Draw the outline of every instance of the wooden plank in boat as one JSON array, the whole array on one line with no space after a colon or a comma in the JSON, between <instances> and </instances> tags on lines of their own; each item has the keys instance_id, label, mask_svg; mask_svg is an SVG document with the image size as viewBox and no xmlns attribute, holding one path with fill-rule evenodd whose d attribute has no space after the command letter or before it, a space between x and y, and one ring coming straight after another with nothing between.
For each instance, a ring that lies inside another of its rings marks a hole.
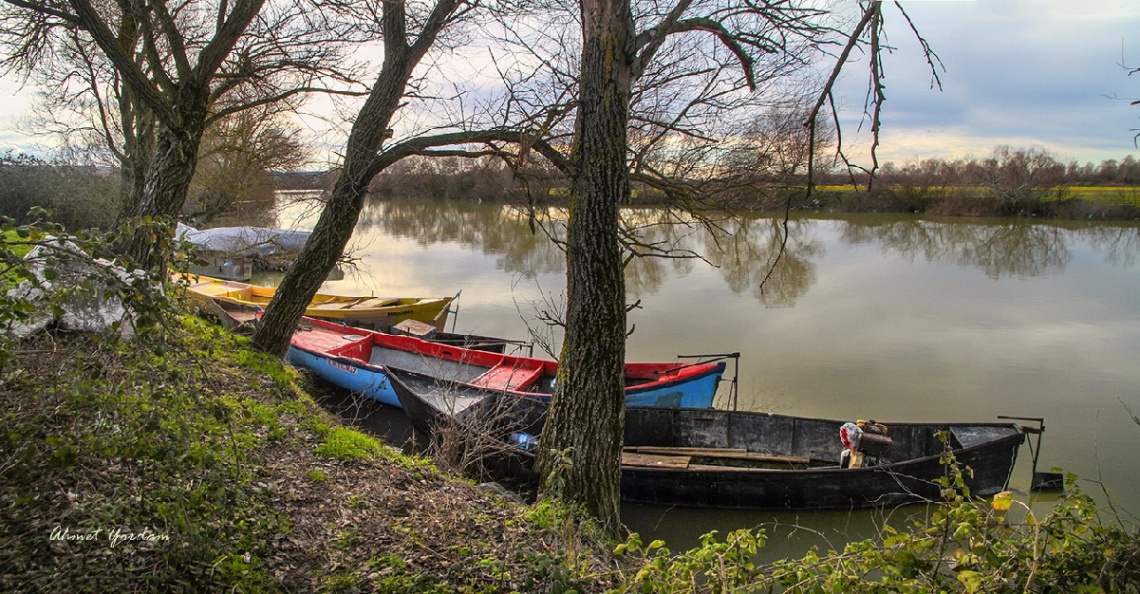
<instances>
[{"instance_id":1,"label":"wooden plank in boat","mask_svg":"<svg viewBox=\"0 0 1140 594\"><path fill-rule=\"evenodd\" d=\"M627 466L658 467L683 469L687 467L691 458L687 456L673 456L665 455L643 454L635 452L623 452L622 457L622 465Z\"/></svg>"},{"instance_id":2,"label":"wooden plank in boat","mask_svg":"<svg viewBox=\"0 0 1140 594\"><path fill-rule=\"evenodd\" d=\"M806 457L749 452L743 449L735 448L704 448L682 447L644 446L632 446L626 450L646 454L671 455L709 458L736 459L763 462L784 462L792 464L810 464L810 459Z\"/></svg>"},{"instance_id":3,"label":"wooden plank in boat","mask_svg":"<svg viewBox=\"0 0 1140 594\"><path fill-rule=\"evenodd\" d=\"M690 447L654 446L624 446L623 451L629 451L647 453L662 453L668 455L677 455L704 454L708 452L714 451L730 453L747 453L747 450L742 448L712 448Z\"/></svg>"}]
</instances>

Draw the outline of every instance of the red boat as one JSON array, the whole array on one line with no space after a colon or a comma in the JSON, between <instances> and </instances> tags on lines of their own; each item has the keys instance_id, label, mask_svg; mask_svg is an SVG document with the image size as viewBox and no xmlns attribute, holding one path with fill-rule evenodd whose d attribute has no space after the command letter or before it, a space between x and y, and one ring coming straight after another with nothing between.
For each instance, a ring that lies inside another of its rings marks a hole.
<instances>
[{"instance_id":1,"label":"red boat","mask_svg":"<svg viewBox=\"0 0 1140 594\"><path fill-rule=\"evenodd\" d=\"M426 341L410 336L393 335L356 328L305 317L293 335L288 355L291 364L310 371L329 382L392 406L401 406L384 368L391 366L469 385L548 401L553 392L557 368L556 361L476 350ZM626 363L625 368L627 406L711 408L725 365L723 361L702 363L675 362L653 363Z\"/></svg>"}]
</instances>

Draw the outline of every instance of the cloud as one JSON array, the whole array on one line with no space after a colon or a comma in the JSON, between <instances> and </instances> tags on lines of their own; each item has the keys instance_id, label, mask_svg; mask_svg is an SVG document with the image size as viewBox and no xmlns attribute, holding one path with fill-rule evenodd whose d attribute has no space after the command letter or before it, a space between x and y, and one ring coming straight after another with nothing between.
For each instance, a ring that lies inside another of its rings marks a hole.
<instances>
[{"instance_id":1,"label":"cloud","mask_svg":"<svg viewBox=\"0 0 1140 594\"><path fill-rule=\"evenodd\" d=\"M945 65L941 91L929 89L930 70L908 25L889 6L886 11L889 40L897 49L885 58L887 100L884 104L884 158L953 157L987 153L994 145L1042 146L1065 158L1088 160L1116 158L1135 150L1132 142L1140 111L1119 97L1140 96L1140 81L1128 77L1120 62L1140 63L1140 3L1108 2L1095 4L1053 1L1003 1L985 2L903 2L904 8ZM843 95L854 112L846 121L857 122L866 80L864 76L846 78Z\"/></svg>"},{"instance_id":2,"label":"cloud","mask_svg":"<svg viewBox=\"0 0 1140 594\"><path fill-rule=\"evenodd\" d=\"M1130 106L1126 98L1140 98L1140 75L1128 77L1122 64L1140 68L1140 2L1129 0L1078 2L1071 0L1012 0L936 1L904 0L900 3L943 62L942 90L931 90L931 74L912 31L892 3L884 3L889 43L895 48L885 59L886 76L882 160L903 160L988 154L996 144L1045 147L1064 160L1098 161L1139 151L1132 143L1140 122L1140 106ZM484 100L497 85L488 47L472 44L456 48L431 72L441 80L431 91L442 96L457 92L446 81L461 79L467 102ZM845 144L866 147L867 124L858 135L868 75L855 64L843 78L835 96L843 108ZM27 109L29 92L8 79L0 79L0 148L29 149L37 140L14 131L17 117ZM347 135L341 122L326 123L314 118L308 123L316 151L326 161ZM317 98L310 105L311 111L336 118L328 102ZM401 116L400 130L425 124L421 118Z\"/></svg>"}]
</instances>

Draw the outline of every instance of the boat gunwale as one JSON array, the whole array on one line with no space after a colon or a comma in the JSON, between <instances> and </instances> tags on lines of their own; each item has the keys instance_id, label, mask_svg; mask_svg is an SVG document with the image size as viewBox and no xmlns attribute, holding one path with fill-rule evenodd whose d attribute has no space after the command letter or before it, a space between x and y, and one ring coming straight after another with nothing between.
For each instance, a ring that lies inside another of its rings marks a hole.
<instances>
[{"instance_id":1,"label":"boat gunwale","mask_svg":"<svg viewBox=\"0 0 1140 594\"><path fill-rule=\"evenodd\" d=\"M481 367L486 365L489 370L515 362L513 368L521 370L539 369L538 379L528 385L532 388L541 383L541 378L556 373L557 361L469 349L460 346L436 343L408 335L397 335L356 328L328 320L305 316L301 321L316 328L344 334L359 335L361 339L336 348L346 348L369 339L377 347L420 353L427 357L434 357ZM624 392L627 396L670 387L683 383L695 382L710 376L723 373L726 366L723 361L704 363L683 363L637 362L626 363L625 367L652 366L672 366L672 370L681 372L664 379L651 380L625 388ZM320 351L291 344L291 346L314 356L336 357L340 359L365 364L353 366L384 374L385 365L348 357L327 351ZM529 391L525 389L507 389L502 391L509 394L548 401L552 395L539 391ZM473 382L462 382L475 387L482 387Z\"/></svg>"},{"instance_id":2,"label":"boat gunwale","mask_svg":"<svg viewBox=\"0 0 1140 594\"><path fill-rule=\"evenodd\" d=\"M841 472L847 474L874 472L888 472L904 467L926 464L940 458L944 455L940 453L883 464L853 468L843 468L838 465L819 466L808 468L764 468L740 466L726 466L722 467L706 466L696 469L664 467L622 465L622 469L666 474L675 473L682 473L686 476L702 475L706 474L720 476L727 474L751 474L756 473L769 474L773 473L788 474L816 474L820 472ZM1024 438L1024 432L1019 432L966 448L958 448L950 450L956 458L975 451L989 449L1008 441L1012 445L1020 445ZM972 427L981 425L965 423L959 426L968 426ZM822 460L813 459L812 462L819 462Z\"/></svg>"},{"instance_id":3,"label":"boat gunwale","mask_svg":"<svg viewBox=\"0 0 1140 594\"><path fill-rule=\"evenodd\" d=\"M968 447L949 448L945 451L879 465L856 468L843 468L831 465L803 469L757 468L727 466L723 468L703 468L697 469L639 466L627 467L637 472L683 473L687 476L702 473L719 476L747 471L751 473L817 473L822 471L863 472L880 472L923 464L928 464L950 452L957 458L977 451L990 449L1005 444L1021 446L1025 438L1024 428L1016 423L992 421L988 422L961 422L939 423L902 421L898 422L876 421L890 428L930 429L936 432L947 431L957 428L981 428L1012 429L1012 433L984 441ZM737 416L770 418L792 422L801 421L841 425L848 421L819 417L810 417L755 411L737 411L721 409L666 409L651 407L630 407L625 410L627 419L632 408L635 414L641 410L658 415L667 410L674 415L719 414L725 417ZM636 444L631 447L638 447L643 444Z\"/></svg>"}]
</instances>

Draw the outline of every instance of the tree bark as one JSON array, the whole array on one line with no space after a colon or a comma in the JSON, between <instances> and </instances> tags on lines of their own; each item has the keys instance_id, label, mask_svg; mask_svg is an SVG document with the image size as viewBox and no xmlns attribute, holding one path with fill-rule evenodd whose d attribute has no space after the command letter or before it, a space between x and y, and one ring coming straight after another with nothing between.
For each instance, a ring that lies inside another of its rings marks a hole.
<instances>
[{"instance_id":1,"label":"tree bark","mask_svg":"<svg viewBox=\"0 0 1140 594\"><path fill-rule=\"evenodd\" d=\"M125 199L117 218L123 220L128 212L134 212L142 202L145 190L147 173L155 153L156 139L155 119L149 110L137 100L129 87L123 86L119 89L120 97L117 103L119 116L120 130L123 140L122 150L115 150L120 166ZM113 147L113 141L108 140L108 145ZM112 136L108 130L108 139Z\"/></svg>"},{"instance_id":2,"label":"tree bark","mask_svg":"<svg viewBox=\"0 0 1140 594\"><path fill-rule=\"evenodd\" d=\"M580 97L572 159L577 172L572 181L567 248L567 300L566 331L555 390L543 436L544 449L539 456L539 469L546 475L558 469L562 477L563 493L546 492L582 505L612 535L620 529L620 462L624 423L624 374L626 313L623 265L619 244L618 205L628 201L630 190L626 152L635 31L628 0L582 0L583 48ZM573 465L560 470L550 449L569 452Z\"/></svg>"},{"instance_id":3,"label":"tree bark","mask_svg":"<svg viewBox=\"0 0 1140 594\"><path fill-rule=\"evenodd\" d=\"M129 221L148 217L171 224L183 206L197 163L198 149L204 128L204 109L198 123L179 130L173 130L164 127L158 134L150 163L146 170L141 195L126 202L119 215L120 221ZM163 255L154 249L155 245L150 229L140 225L134 233L120 241L116 251L137 267L149 268L162 264Z\"/></svg>"},{"instance_id":4,"label":"tree bark","mask_svg":"<svg viewBox=\"0 0 1140 594\"><path fill-rule=\"evenodd\" d=\"M357 224L369 183L376 172L374 162L389 133L389 124L396 111L418 57L412 56L406 43L403 5L399 3L384 3L385 61L371 93L357 116L349 136L344 165L309 239L284 277L266 310L252 338L253 345L264 351L282 358L287 352L292 334L305 310L325 279L335 266Z\"/></svg>"}]
</instances>

